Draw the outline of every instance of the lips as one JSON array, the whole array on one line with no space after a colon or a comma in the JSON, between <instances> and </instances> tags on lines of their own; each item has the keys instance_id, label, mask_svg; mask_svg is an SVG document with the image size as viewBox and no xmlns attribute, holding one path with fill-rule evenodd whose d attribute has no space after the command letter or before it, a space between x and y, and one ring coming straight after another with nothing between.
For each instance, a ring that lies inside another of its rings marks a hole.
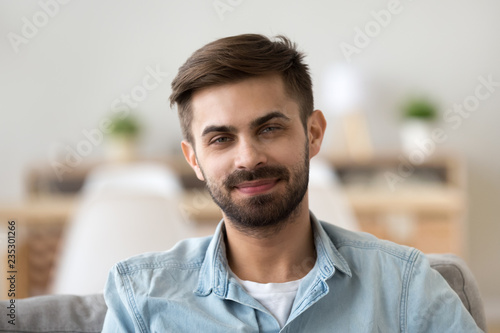
<instances>
[{"instance_id":1,"label":"lips","mask_svg":"<svg viewBox=\"0 0 500 333\"><path fill-rule=\"evenodd\" d=\"M238 191L244 194L251 195L261 194L268 191L274 187L278 183L279 179L261 179L253 181L243 182L235 186Z\"/></svg>"}]
</instances>

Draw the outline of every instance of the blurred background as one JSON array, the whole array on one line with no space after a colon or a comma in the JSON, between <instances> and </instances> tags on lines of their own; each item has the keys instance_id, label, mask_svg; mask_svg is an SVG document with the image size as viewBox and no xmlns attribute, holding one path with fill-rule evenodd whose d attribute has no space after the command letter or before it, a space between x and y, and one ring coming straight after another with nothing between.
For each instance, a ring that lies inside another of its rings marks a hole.
<instances>
[{"instance_id":1,"label":"blurred background","mask_svg":"<svg viewBox=\"0 0 500 333\"><path fill-rule=\"evenodd\" d=\"M0 1L0 159L0 213L3 242L7 242L7 221L16 220L18 291L20 297L56 292L81 293L94 292L92 283L100 287L112 262L140 252L167 249L182 237L210 235L220 215L180 155L181 134L176 111L169 108L170 83L180 66L194 50L218 38L242 33L283 34L295 41L307 57L313 79L316 107L327 115L328 128L322 152L312 168L311 181L312 210L322 219L353 229L371 232L382 238L417 247L425 252L454 252L465 259L478 281L490 325L500 323L500 223L500 130L500 46L498 42L500 3L492 0L396 1L289 1L281 0L117 1ZM96 282L77 270L89 266Z\"/></svg>"}]
</instances>

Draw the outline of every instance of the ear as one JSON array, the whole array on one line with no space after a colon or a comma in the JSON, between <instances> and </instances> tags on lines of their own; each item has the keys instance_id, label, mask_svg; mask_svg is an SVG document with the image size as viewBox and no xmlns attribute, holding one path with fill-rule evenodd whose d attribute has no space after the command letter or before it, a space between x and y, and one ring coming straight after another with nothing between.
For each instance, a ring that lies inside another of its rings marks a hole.
<instances>
[{"instance_id":1,"label":"ear","mask_svg":"<svg viewBox=\"0 0 500 333\"><path fill-rule=\"evenodd\" d=\"M309 158L311 158L319 153L322 142L326 128L327 124L326 120L323 114L320 110L315 110L310 116L308 120L308 129L309 151Z\"/></svg>"},{"instance_id":2,"label":"ear","mask_svg":"<svg viewBox=\"0 0 500 333\"><path fill-rule=\"evenodd\" d=\"M186 160L190 165L196 174L197 178L201 180L201 181L205 181L203 174L197 160L195 150L191 144L187 141L183 140L181 143L182 150L185 158Z\"/></svg>"}]
</instances>

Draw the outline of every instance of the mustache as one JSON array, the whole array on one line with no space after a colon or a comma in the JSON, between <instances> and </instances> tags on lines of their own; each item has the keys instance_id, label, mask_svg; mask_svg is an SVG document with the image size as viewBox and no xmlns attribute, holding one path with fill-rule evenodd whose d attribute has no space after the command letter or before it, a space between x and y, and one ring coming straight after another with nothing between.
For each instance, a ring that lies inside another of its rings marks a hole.
<instances>
[{"instance_id":1,"label":"mustache","mask_svg":"<svg viewBox=\"0 0 500 333\"><path fill-rule=\"evenodd\" d=\"M224 186L229 190L235 187L239 184L243 182L269 178L278 178L282 180L289 180L290 176L290 172L284 167L280 166L265 166L252 170L236 170L226 178L224 182Z\"/></svg>"}]
</instances>

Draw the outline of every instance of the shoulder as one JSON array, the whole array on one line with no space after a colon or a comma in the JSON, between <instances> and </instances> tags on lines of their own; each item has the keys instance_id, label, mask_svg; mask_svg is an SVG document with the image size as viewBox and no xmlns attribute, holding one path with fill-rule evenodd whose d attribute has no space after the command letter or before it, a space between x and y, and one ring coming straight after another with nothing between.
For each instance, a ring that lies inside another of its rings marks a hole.
<instances>
[{"instance_id":1,"label":"shoulder","mask_svg":"<svg viewBox=\"0 0 500 333\"><path fill-rule=\"evenodd\" d=\"M104 290L104 296L108 309L105 323L105 327L113 327L113 331L117 331L117 327L120 327L119 331L146 331L146 323L151 320L151 315L161 313L169 301L173 299L189 299L196 287L200 270L212 237L192 238L181 241L168 251L144 253L121 261L114 265L110 272Z\"/></svg>"},{"instance_id":2,"label":"shoulder","mask_svg":"<svg viewBox=\"0 0 500 333\"><path fill-rule=\"evenodd\" d=\"M414 248L394 243L386 240L382 240L369 233L347 230L326 222L320 222L323 228L329 237L335 247L351 265L351 261L365 261L362 259L373 260L389 260L395 263L414 263L422 253L418 250Z\"/></svg>"},{"instance_id":3,"label":"shoulder","mask_svg":"<svg viewBox=\"0 0 500 333\"><path fill-rule=\"evenodd\" d=\"M199 269L201 266L205 257L206 251L210 243L212 236L200 238L191 238L180 241L174 247L167 251L159 252L150 252L137 255L118 262L114 267L115 271L121 275L128 275L137 273L142 271L168 269L171 270L186 270Z\"/></svg>"}]
</instances>

